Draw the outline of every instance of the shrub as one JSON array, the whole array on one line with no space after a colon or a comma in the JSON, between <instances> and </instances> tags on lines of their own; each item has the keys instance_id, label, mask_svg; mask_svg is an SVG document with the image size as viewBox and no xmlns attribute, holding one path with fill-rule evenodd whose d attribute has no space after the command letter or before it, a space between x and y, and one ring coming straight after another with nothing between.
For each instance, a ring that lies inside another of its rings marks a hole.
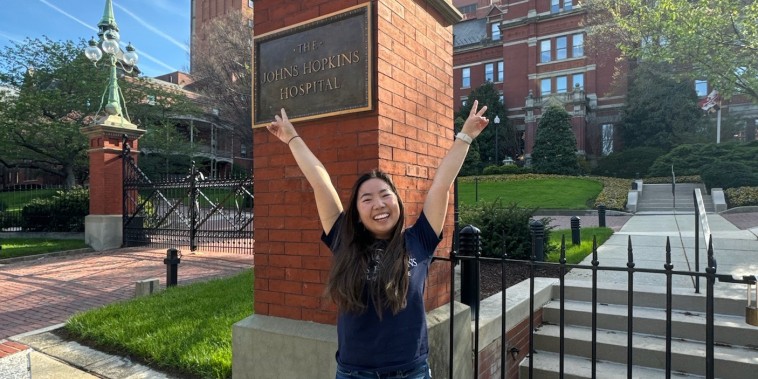
<instances>
[{"instance_id":1,"label":"shrub","mask_svg":"<svg viewBox=\"0 0 758 379\"><path fill-rule=\"evenodd\" d=\"M570 120L571 116L563 108L556 106L549 106L542 116L537 129L532 156L533 160L533 170L540 173L572 175L578 174L580 170L576 154L576 138L572 132Z\"/></svg>"},{"instance_id":2,"label":"shrub","mask_svg":"<svg viewBox=\"0 0 758 379\"><path fill-rule=\"evenodd\" d=\"M58 191L51 197L33 200L22 208L23 229L30 231L61 232L80 232L84 231L84 218L89 212L89 193L87 189L81 188L76 188L66 191Z\"/></svg>"},{"instance_id":3,"label":"shrub","mask_svg":"<svg viewBox=\"0 0 758 379\"><path fill-rule=\"evenodd\" d=\"M525 174L531 172L529 168L525 167L520 167L516 165L492 165L484 168L483 173L485 175L492 175L521 174Z\"/></svg>"},{"instance_id":4,"label":"shrub","mask_svg":"<svg viewBox=\"0 0 758 379\"><path fill-rule=\"evenodd\" d=\"M662 149L653 147L638 147L618 152L614 152L598 161L598 166L592 170L592 174L603 176L625 178L635 178L648 172L649 169L657 158L661 156L666 152Z\"/></svg>"},{"instance_id":5,"label":"shrub","mask_svg":"<svg viewBox=\"0 0 758 379\"><path fill-rule=\"evenodd\" d=\"M740 162L748 166L753 174L758 173L758 162L755 158L758 154L758 140L747 143L739 143L733 142L717 144L695 144L681 145L675 148L668 153L658 158L650 168L647 176L652 176L670 177L672 164L677 176L694 175L700 175L703 167L716 162Z\"/></svg>"},{"instance_id":6,"label":"shrub","mask_svg":"<svg viewBox=\"0 0 758 379\"><path fill-rule=\"evenodd\" d=\"M714 187L727 188L758 186L758 174L751 172L750 167L740 162L725 162L716 162L706 165L702 169L701 177L706 186L709 190Z\"/></svg>"},{"instance_id":7,"label":"shrub","mask_svg":"<svg viewBox=\"0 0 758 379\"><path fill-rule=\"evenodd\" d=\"M481 230L482 248L482 255L488 257L501 257L504 251L509 258L528 260L531 255L532 245L529 223L533 216L536 209L519 208L516 203L503 207L502 200L498 199L490 203L482 202L469 206L461 206L460 213L460 226L462 227L468 224L475 226ZM550 223L551 219L546 217L539 220L545 225L545 241L549 241ZM545 256L547 256L549 247L546 246Z\"/></svg>"},{"instance_id":8,"label":"shrub","mask_svg":"<svg viewBox=\"0 0 758 379\"><path fill-rule=\"evenodd\" d=\"M744 206L758 206L758 187L740 187L738 188L730 188L723 191L725 195L727 204L729 208Z\"/></svg>"}]
</instances>

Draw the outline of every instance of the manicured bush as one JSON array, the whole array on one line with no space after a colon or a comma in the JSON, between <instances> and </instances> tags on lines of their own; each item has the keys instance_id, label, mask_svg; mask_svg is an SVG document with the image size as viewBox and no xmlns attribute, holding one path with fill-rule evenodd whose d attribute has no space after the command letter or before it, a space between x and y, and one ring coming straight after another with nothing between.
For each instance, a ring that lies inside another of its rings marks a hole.
<instances>
[{"instance_id":1,"label":"manicured bush","mask_svg":"<svg viewBox=\"0 0 758 379\"><path fill-rule=\"evenodd\" d=\"M570 121L571 117L563 108L556 106L550 106L543 114L537 129L532 156L533 172L552 174L575 175L581 173L577 157L576 138L572 131Z\"/></svg>"},{"instance_id":2,"label":"manicured bush","mask_svg":"<svg viewBox=\"0 0 758 379\"><path fill-rule=\"evenodd\" d=\"M84 218L89 212L89 193L87 189L81 188L76 188L66 191L58 191L51 197L33 200L22 208L23 229L30 231L61 232L80 232L84 231Z\"/></svg>"},{"instance_id":3,"label":"manicured bush","mask_svg":"<svg viewBox=\"0 0 758 379\"><path fill-rule=\"evenodd\" d=\"M728 208L738 207L745 206L758 206L758 187L740 187L738 188L730 188L723 191L725 195Z\"/></svg>"},{"instance_id":4,"label":"manicured bush","mask_svg":"<svg viewBox=\"0 0 758 379\"><path fill-rule=\"evenodd\" d=\"M528 167L522 167L515 165L492 165L484 168L483 173L485 175L496 175L519 174L524 174L532 172Z\"/></svg>"},{"instance_id":5,"label":"manicured bush","mask_svg":"<svg viewBox=\"0 0 758 379\"><path fill-rule=\"evenodd\" d=\"M754 174L758 173L758 159L754 159L758 154L758 140L747 143L741 143L733 142L717 144L696 144L680 145L656 160L648 172L648 177L670 177L672 164L677 176L700 175L704 166L718 162L740 162L750 168L749 172Z\"/></svg>"},{"instance_id":6,"label":"manicured bush","mask_svg":"<svg viewBox=\"0 0 758 379\"><path fill-rule=\"evenodd\" d=\"M742 187L758 186L758 173L751 172L751 168L742 162L731 162L721 161L705 165L702 169L701 176L708 190L715 187L724 189Z\"/></svg>"},{"instance_id":7,"label":"manicured bush","mask_svg":"<svg viewBox=\"0 0 758 379\"><path fill-rule=\"evenodd\" d=\"M459 226L463 227L469 224L481 229L482 249L482 256L491 257L501 257L504 252L509 258L526 260L530 259L532 247L529 223L537 209L530 209L520 208L515 204L504 206L499 198L491 203L481 202L471 206L461 206ZM545 226L545 241L549 241L549 233L552 228L549 225L551 219L547 217L539 219ZM546 246L545 257L548 253L548 247Z\"/></svg>"},{"instance_id":8,"label":"manicured bush","mask_svg":"<svg viewBox=\"0 0 758 379\"><path fill-rule=\"evenodd\" d=\"M656 159L666 153L665 150L653 147L640 147L636 148L628 149L618 152L614 152L598 161L598 165L592 170L592 174L601 176L625 178L635 178L646 174Z\"/></svg>"}]
</instances>

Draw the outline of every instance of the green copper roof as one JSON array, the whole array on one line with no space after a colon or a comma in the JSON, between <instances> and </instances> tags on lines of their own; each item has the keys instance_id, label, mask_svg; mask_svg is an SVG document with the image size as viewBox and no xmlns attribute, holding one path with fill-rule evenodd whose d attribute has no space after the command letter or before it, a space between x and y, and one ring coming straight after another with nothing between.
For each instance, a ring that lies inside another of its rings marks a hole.
<instances>
[{"instance_id":1,"label":"green copper roof","mask_svg":"<svg viewBox=\"0 0 758 379\"><path fill-rule=\"evenodd\" d=\"M106 0L106 2L102 18L98 25L102 31L103 27L109 26L114 30L118 31L118 29L113 11L112 0Z\"/></svg>"}]
</instances>

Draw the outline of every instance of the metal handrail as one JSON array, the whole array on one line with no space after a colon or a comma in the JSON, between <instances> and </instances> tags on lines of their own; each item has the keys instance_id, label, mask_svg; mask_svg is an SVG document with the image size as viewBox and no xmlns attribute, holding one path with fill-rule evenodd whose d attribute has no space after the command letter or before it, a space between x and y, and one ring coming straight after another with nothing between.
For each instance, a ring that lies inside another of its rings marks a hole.
<instances>
[{"instance_id":1,"label":"metal handrail","mask_svg":"<svg viewBox=\"0 0 758 379\"><path fill-rule=\"evenodd\" d=\"M693 191L693 198L695 209L695 271L699 273L700 239L699 233L702 231L705 242L712 241L712 236L703 199L701 192L699 188L695 188ZM695 292L699 294L699 282L700 276L695 276Z\"/></svg>"}]
</instances>

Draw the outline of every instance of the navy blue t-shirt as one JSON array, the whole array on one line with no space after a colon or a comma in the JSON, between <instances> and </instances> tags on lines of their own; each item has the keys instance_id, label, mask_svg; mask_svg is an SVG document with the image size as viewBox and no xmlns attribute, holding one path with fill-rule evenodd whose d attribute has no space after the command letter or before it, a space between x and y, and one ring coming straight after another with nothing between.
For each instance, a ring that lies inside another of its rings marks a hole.
<instances>
[{"instance_id":1,"label":"navy blue t-shirt","mask_svg":"<svg viewBox=\"0 0 758 379\"><path fill-rule=\"evenodd\" d=\"M422 211L415 224L402 233L409 256L409 268L410 278L407 299L407 307L394 316L391 310L383 309L381 321L377 315L373 301L367 301L367 309L361 314L341 312L338 317L338 350L336 354L337 361L342 367L352 370L378 370L385 372L410 369L426 360L428 355L428 343L426 317L423 295L430 262L435 250L441 239L441 235L437 236ZM333 252L338 243L335 237L344 219L344 214L339 216L329 234L322 234L322 240Z\"/></svg>"}]
</instances>

